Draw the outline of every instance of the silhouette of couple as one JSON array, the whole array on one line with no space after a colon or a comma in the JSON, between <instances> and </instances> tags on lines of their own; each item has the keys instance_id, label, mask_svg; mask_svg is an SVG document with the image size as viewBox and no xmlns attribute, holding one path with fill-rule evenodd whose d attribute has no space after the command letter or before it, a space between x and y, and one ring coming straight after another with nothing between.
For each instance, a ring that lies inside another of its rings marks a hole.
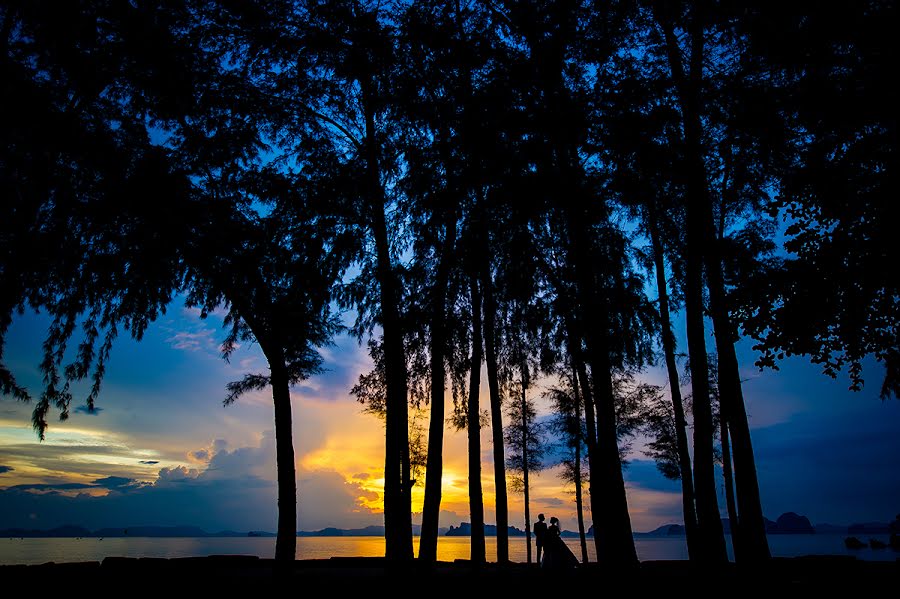
<instances>
[{"instance_id":1,"label":"silhouette of couple","mask_svg":"<svg viewBox=\"0 0 900 599\"><path fill-rule=\"evenodd\" d=\"M559 522L556 517L551 517L549 526L544 522L545 518L544 514L538 514L538 520L533 527L537 550L537 561L543 569L569 569L577 567L579 563L575 556L561 538Z\"/></svg>"}]
</instances>

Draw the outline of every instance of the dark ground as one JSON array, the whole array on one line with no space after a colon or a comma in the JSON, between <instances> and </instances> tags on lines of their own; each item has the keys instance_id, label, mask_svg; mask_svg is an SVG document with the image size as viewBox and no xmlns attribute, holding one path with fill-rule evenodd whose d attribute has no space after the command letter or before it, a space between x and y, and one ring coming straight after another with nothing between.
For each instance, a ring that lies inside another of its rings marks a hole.
<instances>
[{"instance_id":1,"label":"dark ground","mask_svg":"<svg viewBox=\"0 0 900 599\"><path fill-rule=\"evenodd\" d=\"M869 596L897 597L900 590L900 562L867 562L844 556L828 557L777 558L767 565L752 568L728 564L713 568L702 568L685 561L647 561L633 568L603 568L593 564L575 571L547 572L520 563L501 568L492 563L476 571L467 562L441 563L431 567L416 564L403 568L391 566L380 558L343 558L297 561L285 576L275 576L272 560L240 556L213 556L204 558L159 559L108 558L101 562L47 564L31 566L0 566L0 579L4 593L22 584L23 592L56 588L101 595L159 595L194 590L205 594L210 591L289 590L291 596L305 597L304 590L326 590L339 596L356 595L395 597L461 596L470 599L483 596L481 591L500 591L496 597L513 596L558 599L573 595L606 596L609 590L640 597L659 592L673 597L694 596L812 596Z\"/></svg>"}]
</instances>

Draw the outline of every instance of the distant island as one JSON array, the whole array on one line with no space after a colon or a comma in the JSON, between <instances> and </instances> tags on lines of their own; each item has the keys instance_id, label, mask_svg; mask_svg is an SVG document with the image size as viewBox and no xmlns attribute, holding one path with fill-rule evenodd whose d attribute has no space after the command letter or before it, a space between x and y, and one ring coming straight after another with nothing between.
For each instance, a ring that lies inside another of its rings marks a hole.
<instances>
[{"instance_id":1,"label":"distant island","mask_svg":"<svg viewBox=\"0 0 900 599\"><path fill-rule=\"evenodd\" d=\"M364 536L383 537L385 532L384 526L368 526L364 528L354 529L341 529L333 527L326 528L316 531L298 531L297 537L332 537L355 536Z\"/></svg>"},{"instance_id":2,"label":"distant island","mask_svg":"<svg viewBox=\"0 0 900 599\"><path fill-rule=\"evenodd\" d=\"M230 530L211 532L192 526L141 526L117 528L110 527L93 530L71 524L47 530L15 528L0 529L0 538L111 538L128 537L161 538L190 537L276 537L275 533L266 531L239 532ZM862 535L887 533L890 529L889 523L875 522L855 523L848 526L825 524L812 525L807 517L788 511L773 521L765 518L767 534L841 534ZM346 529L328 527L314 531L297 531L297 537L384 537L384 526L373 525L362 528ZM685 536L684 525L672 523L661 526L651 531L634 533L635 538L651 538ZM459 526L438 529L441 536L466 537L471 535L471 524L462 521ZM510 525L508 531L509 537L525 537L525 531ZM485 537L496 537L497 530L495 525L485 524ZM567 538L578 538L578 532L565 530L560 535ZM730 532L729 520L722 518L723 528L726 533ZM420 525L413 525L413 534L419 535ZM593 536L593 526L586 532L586 536Z\"/></svg>"}]
</instances>

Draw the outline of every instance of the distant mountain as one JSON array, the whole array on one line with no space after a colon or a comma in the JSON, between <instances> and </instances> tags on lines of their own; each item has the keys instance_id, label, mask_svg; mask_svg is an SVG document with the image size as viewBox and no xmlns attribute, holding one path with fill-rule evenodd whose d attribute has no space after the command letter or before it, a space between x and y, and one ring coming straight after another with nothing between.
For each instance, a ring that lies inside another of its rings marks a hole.
<instances>
[{"instance_id":1,"label":"distant mountain","mask_svg":"<svg viewBox=\"0 0 900 599\"><path fill-rule=\"evenodd\" d=\"M561 538L579 538L580 536L578 532L579 531L576 531L562 530L560 534Z\"/></svg>"},{"instance_id":2,"label":"distant mountain","mask_svg":"<svg viewBox=\"0 0 900 599\"><path fill-rule=\"evenodd\" d=\"M685 535L685 529L683 525L675 524L667 524L648 532L635 532L634 536L639 538L656 537L683 536Z\"/></svg>"},{"instance_id":3,"label":"distant mountain","mask_svg":"<svg viewBox=\"0 0 900 599\"><path fill-rule=\"evenodd\" d=\"M118 528L105 528L94 531L92 536L103 537L206 537L213 536L198 527L186 526L162 527L153 527L146 526L142 527Z\"/></svg>"},{"instance_id":4,"label":"distant mountain","mask_svg":"<svg viewBox=\"0 0 900 599\"><path fill-rule=\"evenodd\" d=\"M778 517L774 524L767 526L766 530L767 534L813 534L816 532L807 517L791 512L787 512Z\"/></svg>"},{"instance_id":5,"label":"distant mountain","mask_svg":"<svg viewBox=\"0 0 900 599\"><path fill-rule=\"evenodd\" d=\"M264 531L251 531L246 534L247 537L277 537L277 534L275 533Z\"/></svg>"},{"instance_id":6,"label":"distant mountain","mask_svg":"<svg viewBox=\"0 0 900 599\"><path fill-rule=\"evenodd\" d=\"M379 536L383 537L385 530L383 526L366 526L368 527L357 529L342 529L331 527L326 528L316 531L298 531L297 537L331 537L354 536Z\"/></svg>"},{"instance_id":7,"label":"distant mountain","mask_svg":"<svg viewBox=\"0 0 900 599\"><path fill-rule=\"evenodd\" d=\"M445 536L471 536L471 524L467 522L461 522L459 527L455 527L451 525L445 534ZM508 529L508 535L511 537L524 537L526 532L511 525ZM497 530L496 525L485 524L485 537L497 537Z\"/></svg>"}]
</instances>

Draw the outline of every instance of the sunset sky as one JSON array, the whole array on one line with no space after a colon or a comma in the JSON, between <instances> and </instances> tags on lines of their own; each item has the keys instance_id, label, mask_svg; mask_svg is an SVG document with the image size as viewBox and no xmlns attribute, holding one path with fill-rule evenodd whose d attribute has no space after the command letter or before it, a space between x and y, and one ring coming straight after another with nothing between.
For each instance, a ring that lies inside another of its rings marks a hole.
<instances>
[{"instance_id":1,"label":"sunset sky","mask_svg":"<svg viewBox=\"0 0 900 599\"><path fill-rule=\"evenodd\" d=\"M70 523L90 528L150 525L194 525L210 530L275 530L276 515L272 400L266 391L246 396L230 407L222 407L225 383L266 367L257 346L243 346L227 365L220 357L219 346L224 336L220 314L201 321L197 312L175 303L150 329L141 344L122 338L114 349L97 411L90 415L78 402L68 422L53 421L42 444L30 427L31 406L0 399L0 527L47 528ZM784 511L796 511L816 522L890 521L900 508L900 469L895 458L900 452L900 401L877 398L883 372L877 364L867 363L868 386L860 393L849 392L845 377L833 382L800 358L783 363L782 372L757 372L749 342L739 346L765 513L772 520ZM370 369L370 359L354 339L345 336L323 351L327 371L293 390L294 438L299 484L299 529L313 530L331 526L347 528L381 524L383 429L380 420L364 413L348 392L360 373ZM633 525L638 532L681 520L679 484L664 480L641 452L641 440L636 441L626 474ZM18 318L8 334L8 365L35 395L40 393L38 365L46 318L29 314ZM468 520L465 432L448 431L445 440L442 527ZM565 529L576 529L573 496L561 483L552 467L533 478L532 512L559 516ZM490 431L483 430L482 459L487 523L495 521ZM510 523L523 527L522 496L512 495ZM665 384L661 369L644 372L643 380ZM421 510L422 487L416 487L414 511ZM483 406L489 404L483 384Z\"/></svg>"}]
</instances>

